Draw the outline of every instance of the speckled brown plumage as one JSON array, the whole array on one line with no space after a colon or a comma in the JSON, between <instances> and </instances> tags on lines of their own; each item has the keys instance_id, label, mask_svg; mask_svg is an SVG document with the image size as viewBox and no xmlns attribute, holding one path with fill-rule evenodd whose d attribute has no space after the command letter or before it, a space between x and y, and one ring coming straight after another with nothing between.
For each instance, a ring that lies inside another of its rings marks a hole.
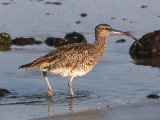
<instances>
[{"instance_id":1,"label":"speckled brown plumage","mask_svg":"<svg viewBox=\"0 0 160 120\"><path fill-rule=\"evenodd\" d=\"M20 66L19 69L38 69L44 72L43 73L44 77L46 77L47 85L49 85L49 82L47 78L47 72L50 72L54 74L59 74L66 77L71 77L70 81L69 82L69 86L71 95L73 98L72 82L73 78L77 76L81 76L87 73L97 64L105 50L106 46L106 44L105 40L108 35L112 33L122 34L126 34L121 31L116 30L112 29L109 25L105 24L99 24L95 29L95 41L93 44L85 43L77 43L73 44L65 45L56 49L52 51L46 55L38 58L27 64ZM52 88L47 87L50 89Z\"/></svg>"},{"instance_id":2,"label":"speckled brown plumage","mask_svg":"<svg viewBox=\"0 0 160 120\"><path fill-rule=\"evenodd\" d=\"M79 71L83 70L87 72L88 71L97 63L102 55L104 48L102 49L101 50L100 46L96 46L95 44L87 44L81 43L83 44L72 44L63 46L53 51L52 51L46 55L36 59L30 63L25 65L20 66L20 68L25 69L29 69L33 68L42 70L43 71L53 72L59 69L65 69L58 73L56 74L61 74L64 76L77 76L74 72L75 71Z\"/></svg>"}]
</instances>

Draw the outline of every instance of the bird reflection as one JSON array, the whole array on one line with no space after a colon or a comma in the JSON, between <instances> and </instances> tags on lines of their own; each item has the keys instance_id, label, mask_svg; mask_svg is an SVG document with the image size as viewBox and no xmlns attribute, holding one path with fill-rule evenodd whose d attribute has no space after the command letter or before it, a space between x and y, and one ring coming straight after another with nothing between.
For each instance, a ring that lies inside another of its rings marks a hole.
<instances>
[{"instance_id":1,"label":"bird reflection","mask_svg":"<svg viewBox=\"0 0 160 120\"><path fill-rule=\"evenodd\" d=\"M53 97L49 97L47 98L47 104L48 104L48 115L49 117L54 116L54 109L53 109L54 104L56 101L54 101L55 100ZM66 102L66 100L68 101L68 106L69 107L68 109L70 113L74 113L74 101L75 99L71 97L68 98L64 98ZM68 99L68 100L67 99Z\"/></svg>"},{"instance_id":2,"label":"bird reflection","mask_svg":"<svg viewBox=\"0 0 160 120\"><path fill-rule=\"evenodd\" d=\"M72 114L74 111L74 98L70 98L69 105L69 110Z\"/></svg>"},{"instance_id":3,"label":"bird reflection","mask_svg":"<svg viewBox=\"0 0 160 120\"><path fill-rule=\"evenodd\" d=\"M50 97L48 97L48 115L49 117L53 116L53 104L54 98Z\"/></svg>"}]
</instances>

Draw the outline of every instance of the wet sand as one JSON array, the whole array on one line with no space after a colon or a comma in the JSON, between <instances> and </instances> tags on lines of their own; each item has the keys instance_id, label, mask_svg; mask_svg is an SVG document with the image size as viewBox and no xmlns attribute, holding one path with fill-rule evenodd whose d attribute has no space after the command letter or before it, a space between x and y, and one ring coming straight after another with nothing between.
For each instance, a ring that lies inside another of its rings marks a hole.
<instances>
[{"instance_id":1,"label":"wet sand","mask_svg":"<svg viewBox=\"0 0 160 120\"><path fill-rule=\"evenodd\" d=\"M124 105L113 107L103 108L101 109L89 110L85 112L72 113L72 114L59 115L51 117L48 117L36 119L33 120L159 120L160 118L160 113L159 115L160 109L160 103L159 98L158 100L154 100L148 101L144 103L140 103Z\"/></svg>"}]
</instances>

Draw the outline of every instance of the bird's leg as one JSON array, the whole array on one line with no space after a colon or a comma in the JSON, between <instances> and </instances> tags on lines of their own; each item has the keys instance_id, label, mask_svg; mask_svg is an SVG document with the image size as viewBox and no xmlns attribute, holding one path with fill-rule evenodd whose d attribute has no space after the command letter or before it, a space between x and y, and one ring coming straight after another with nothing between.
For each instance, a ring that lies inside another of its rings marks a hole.
<instances>
[{"instance_id":1,"label":"bird's leg","mask_svg":"<svg viewBox=\"0 0 160 120\"><path fill-rule=\"evenodd\" d=\"M51 86L47 77L47 72L43 72L43 76L47 85L48 89L48 97L51 97L52 95L52 90Z\"/></svg>"},{"instance_id":2,"label":"bird's leg","mask_svg":"<svg viewBox=\"0 0 160 120\"><path fill-rule=\"evenodd\" d=\"M74 97L74 95L72 87L72 83L74 76L72 76L69 81L68 84L70 92L71 97Z\"/></svg>"}]
</instances>

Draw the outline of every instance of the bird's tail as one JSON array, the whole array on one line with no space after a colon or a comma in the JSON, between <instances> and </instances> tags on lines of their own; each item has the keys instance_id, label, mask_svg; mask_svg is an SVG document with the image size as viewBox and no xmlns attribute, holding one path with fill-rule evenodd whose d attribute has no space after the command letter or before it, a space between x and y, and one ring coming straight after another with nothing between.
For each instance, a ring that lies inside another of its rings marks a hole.
<instances>
[{"instance_id":1,"label":"bird's tail","mask_svg":"<svg viewBox=\"0 0 160 120\"><path fill-rule=\"evenodd\" d=\"M32 64L32 61L31 63L25 64L18 67L18 69L22 70L31 69L32 67L31 68Z\"/></svg>"}]
</instances>

